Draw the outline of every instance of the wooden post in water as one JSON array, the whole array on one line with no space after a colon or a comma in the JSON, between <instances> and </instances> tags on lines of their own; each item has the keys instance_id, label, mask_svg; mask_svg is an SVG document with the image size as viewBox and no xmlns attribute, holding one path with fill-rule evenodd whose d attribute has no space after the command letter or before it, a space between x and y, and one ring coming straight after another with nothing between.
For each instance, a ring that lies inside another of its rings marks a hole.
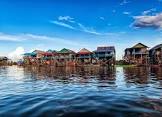
<instances>
[{"instance_id":1,"label":"wooden post in water","mask_svg":"<svg viewBox=\"0 0 162 117\"><path fill-rule=\"evenodd\" d=\"M141 54L141 65L142 63L143 65L143 61L142 58L143 60L142 53Z\"/></svg>"}]
</instances>

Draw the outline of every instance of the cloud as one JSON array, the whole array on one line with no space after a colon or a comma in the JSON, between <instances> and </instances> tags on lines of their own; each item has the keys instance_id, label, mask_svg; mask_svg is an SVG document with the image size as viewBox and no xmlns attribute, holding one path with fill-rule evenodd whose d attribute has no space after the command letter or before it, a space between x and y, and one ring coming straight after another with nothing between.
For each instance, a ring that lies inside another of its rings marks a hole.
<instances>
[{"instance_id":1,"label":"cloud","mask_svg":"<svg viewBox=\"0 0 162 117\"><path fill-rule=\"evenodd\" d=\"M130 3L130 1L124 0L119 4L122 6L126 4Z\"/></svg>"},{"instance_id":2,"label":"cloud","mask_svg":"<svg viewBox=\"0 0 162 117\"><path fill-rule=\"evenodd\" d=\"M59 16L58 19L60 21L67 21L72 23L76 22L73 20L75 19L69 16Z\"/></svg>"},{"instance_id":3,"label":"cloud","mask_svg":"<svg viewBox=\"0 0 162 117\"><path fill-rule=\"evenodd\" d=\"M15 50L12 52L8 54L8 57L14 61L18 61L18 60L23 58L23 55L21 55L25 53L25 52L23 47L17 47L16 50Z\"/></svg>"},{"instance_id":4,"label":"cloud","mask_svg":"<svg viewBox=\"0 0 162 117\"><path fill-rule=\"evenodd\" d=\"M123 12L124 15L130 15L130 12L124 11L126 12Z\"/></svg>"},{"instance_id":5,"label":"cloud","mask_svg":"<svg viewBox=\"0 0 162 117\"><path fill-rule=\"evenodd\" d=\"M142 12L142 15L147 15L157 10L155 9L157 8L151 8L153 9L146 10Z\"/></svg>"},{"instance_id":6,"label":"cloud","mask_svg":"<svg viewBox=\"0 0 162 117\"><path fill-rule=\"evenodd\" d=\"M109 23L108 22L107 26L111 26L113 24Z\"/></svg>"},{"instance_id":7,"label":"cloud","mask_svg":"<svg viewBox=\"0 0 162 117\"><path fill-rule=\"evenodd\" d=\"M0 41L7 41L18 42L26 40L23 38L22 39L22 35L17 36L15 35L10 35L2 33L0 33Z\"/></svg>"},{"instance_id":8,"label":"cloud","mask_svg":"<svg viewBox=\"0 0 162 117\"><path fill-rule=\"evenodd\" d=\"M64 22L53 21L52 23L56 24L57 25L61 26L74 30L86 33L98 36L112 36L112 33L102 33L98 32L92 27L88 27L80 23L75 23L75 27L72 27L71 25L63 23ZM110 23L109 25L111 25Z\"/></svg>"},{"instance_id":9,"label":"cloud","mask_svg":"<svg viewBox=\"0 0 162 117\"><path fill-rule=\"evenodd\" d=\"M92 34L97 35L103 35L101 33L97 32L92 28L87 27L80 23L78 23L79 26L81 31Z\"/></svg>"},{"instance_id":10,"label":"cloud","mask_svg":"<svg viewBox=\"0 0 162 117\"><path fill-rule=\"evenodd\" d=\"M63 44L67 45L76 46L80 45L80 43L77 43L77 42L66 39L61 38L57 37L47 36L40 35L36 35L30 34L30 36L34 39L43 40L47 41L47 40L51 42L51 43L55 43L56 45L56 43Z\"/></svg>"},{"instance_id":11,"label":"cloud","mask_svg":"<svg viewBox=\"0 0 162 117\"><path fill-rule=\"evenodd\" d=\"M70 29L77 31L78 31L91 34L99 36L105 36L108 34L106 33L102 33L98 32L92 27L88 27L84 25L81 23L74 21L74 18L73 18L69 16L59 16L58 19L58 21L50 21L50 23L52 23L56 25ZM105 20L105 18L103 17L98 17L102 20ZM71 26L71 22L68 22L71 20L73 20L73 24ZM68 21L67 23L64 23L64 21Z\"/></svg>"},{"instance_id":12,"label":"cloud","mask_svg":"<svg viewBox=\"0 0 162 117\"><path fill-rule=\"evenodd\" d=\"M139 28L150 28L161 29L162 27L162 13L160 13L155 15L149 16L137 16L133 17L135 21L134 21L132 25L134 26L132 27Z\"/></svg>"},{"instance_id":13,"label":"cloud","mask_svg":"<svg viewBox=\"0 0 162 117\"><path fill-rule=\"evenodd\" d=\"M71 29L76 29L74 27L70 25L63 22L56 21L52 21L50 22L59 26L65 27Z\"/></svg>"},{"instance_id":14,"label":"cloud","mask_svg":"<svg viewBox=\"0 0 162 117\"><path fill-rule=\"evenodd\" d=\"M95 35L103 35L101 33L97 32L91 27L92 28L88 27L87 27L80 23L75 23L75 26L71 26L70 24L67 24L63 22L57 21L51 21L51 23L56 24L56 25L64 27L70 29L83 32Z\"/></svg>"},{"instance_id":15,"label":"cloud","mask_svg":"<svg viewBox=\"0 0 162 117\"><path fill-rule=\"evenodd\" d=\"M37 41L47 39L46 36L40 35L36 35L28 33L14 34L8 34L0 32L0 41L6 41L17 42L21 42L29 40L39 40Z\"/></svg>"},{"instance_id":16,"label":"cloud","mask_svg":"<svg viewBox=\"0 0 162 117\"><path fill-rule=\"evenodd\" d=\"M35 41L40 42L41 40L41 42L45 41L48 42L46 41L53 43L62 44L66 45L77 46L81 44L67 39L51 36L41 35L32 34L28 33L24 34L10 34L0 33L1 37L0 35L0 41L2 40L1 38L3 37L3 40L20 42L29 41Z\"/></svg>"},{"instance_id":17,"label":"cloud","mask_svg":"<svg viewBox=\"0 0 162 117\"><path fill-rule=\"evenodd\" d=\"M105 20L105 18L103 17L98 17L102 20Z\"/></svg>"},{"instance_id":18,"label":"cloud","mask_svg":"<svg viewBox=\"0 0 162 117\"><path fill-rule=\"evenodd\" d=\"M116 12L115 8L113 11L112 9L112 13L116 13Z\"/></svg>"}]
</instances>

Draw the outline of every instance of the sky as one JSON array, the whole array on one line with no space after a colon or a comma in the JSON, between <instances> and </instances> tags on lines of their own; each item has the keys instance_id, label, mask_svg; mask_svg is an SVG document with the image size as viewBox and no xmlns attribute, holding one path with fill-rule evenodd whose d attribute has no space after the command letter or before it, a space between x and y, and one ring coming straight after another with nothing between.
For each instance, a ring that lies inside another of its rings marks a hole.
<instances>
[{"instance_id":1,"label":"sky","mask_svg":"<svg viewBox=\"0 0 162 117\"><path fill-rule=\"evenodd\" d=\"M96 50L97 46L115 46L116 50L116 58L121 60L124 53L124 49L132 46L140 42L146 45L151 48L157 44L162 43L162 0L0 0L0 55L12 57L15 56L19 56L19 53L30 52L36 49L45 50L51 49L55 50L59 50L63 48L68 48L73 50L77 52L82 48L86 48L92 51Z\"/></svg>"}]
</instances>

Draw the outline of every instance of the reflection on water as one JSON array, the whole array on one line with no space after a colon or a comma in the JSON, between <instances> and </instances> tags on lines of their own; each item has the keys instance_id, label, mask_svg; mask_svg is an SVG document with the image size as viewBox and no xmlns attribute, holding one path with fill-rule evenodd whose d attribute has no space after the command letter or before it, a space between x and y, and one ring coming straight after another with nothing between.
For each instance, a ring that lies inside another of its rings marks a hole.
<instances>
[{"instance_id":1,"label":"reflection on water","mask_svg":"<svg viewBox=\"0 0 162 117\"><path fill-rule=\"evenodd\" d=\"M7 116L11 117L24 116L42 117L47 116L51 117L55 116L62 117L80 117L84 116L103 117L107 116L120 117L162 117L162 68L153 68L139 67L127 68L119 67L115 68L97 67L60 67L56 68L44 67L40 68L30 67L23 68L21 67L14 66L10 67L0 67L0 95L0 116Z\"/></svg>"}]
</instances>

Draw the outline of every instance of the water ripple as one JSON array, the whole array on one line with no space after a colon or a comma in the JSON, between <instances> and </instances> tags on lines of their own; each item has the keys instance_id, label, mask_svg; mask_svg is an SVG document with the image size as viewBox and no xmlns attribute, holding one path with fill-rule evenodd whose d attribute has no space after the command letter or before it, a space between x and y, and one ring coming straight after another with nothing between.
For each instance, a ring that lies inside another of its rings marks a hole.
<instances>
[{"instance_id":1,"label":"water ripple","mask_svg":"<svg viewBox=\"0 0 162 117\"><path fill-rule=\"evenodd\" d=\"M89 67L81 68L30 68L25 68L14 66L10 67L0 67L0 95L0 116L9 117L49 117L81 117L85 116L102 117L110 116L117 117L161 117L162 113L162 95L161 91L162 87L162 68L144 68L140 67L128 68L105 68L99 67L93 68Z\"/></svg>"}]
</instances>

